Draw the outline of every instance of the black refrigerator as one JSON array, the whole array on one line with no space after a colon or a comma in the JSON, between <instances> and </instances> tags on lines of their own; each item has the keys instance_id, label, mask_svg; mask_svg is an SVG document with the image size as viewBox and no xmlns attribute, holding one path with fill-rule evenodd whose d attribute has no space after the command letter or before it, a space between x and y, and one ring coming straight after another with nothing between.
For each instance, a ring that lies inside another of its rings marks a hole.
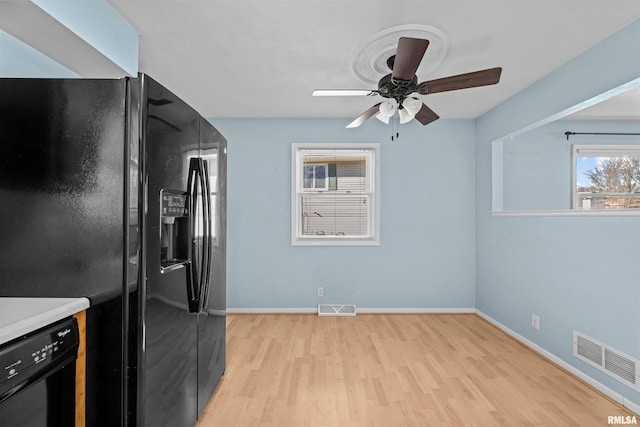
<instances>
[{"instance_id":1,"label":"black refrigerator","mask_svg":"<svg viewBox=\"0 0 640 427\"><path fill-rule=\"evenodd\" d=\"M0 296L39 297L88 297L92 303L87 312L87 375L86 398L88 426L193 426L225 370L226 256L226 140L207 120L173 93L143 73L135 78L113 79L0 79L0 292Z\"/></svg>"}]
</instances>

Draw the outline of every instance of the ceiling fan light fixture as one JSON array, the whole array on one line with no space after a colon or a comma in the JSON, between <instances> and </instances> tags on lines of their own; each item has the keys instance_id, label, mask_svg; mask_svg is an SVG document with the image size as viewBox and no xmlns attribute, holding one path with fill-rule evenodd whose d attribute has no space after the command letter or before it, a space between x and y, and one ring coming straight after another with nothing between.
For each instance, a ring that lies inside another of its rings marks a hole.
<instances>
[{"instance_id":1,"label":"ceiling fan light fixture","mask_svg":"<svg viewBox=\"0 0 640 427\"><path fill-rule=\"evenodd\" d=\"M422 106L422 101L416 98L411 97L407 97L402 103L403 106L406 111L413 117L419 112Z\"/></svg>"},{"instance_id":2,"label":"ceiling fan light fixture","mask_svg":"<svg viewBox=\"0 0 640 427\"><path fill-rule=\"evenodd\" d=\"M387 100L387 101L382 102L379 107L379 114L377 115L388 118L392 117L395 113L396 109L396 104L395 102L391 100Z\"/></svg>"},{"instance_id":3,"label":"ceiling fan light fixture","mask_svg":"<svg viewBox=\"0 0 640 427\"><path fill-rule=\"evenodd\" d=\"M375 117L382 122L386 124L389 124L391 116L383 116L382 114L378 113Z\"/></svg>"},{"instance_id":4,"label":"ceiling fan light fixture","mask_svg":"<svg viewBox=\"0 0 640 427\"><path fill-rule=\"evenodd\" d=\"M412 120L415 116L415 114L411 114L406 108L402 108L398 109L399 119L399 120L401 124L404 124Z\"/></svg>"}]
</instances>

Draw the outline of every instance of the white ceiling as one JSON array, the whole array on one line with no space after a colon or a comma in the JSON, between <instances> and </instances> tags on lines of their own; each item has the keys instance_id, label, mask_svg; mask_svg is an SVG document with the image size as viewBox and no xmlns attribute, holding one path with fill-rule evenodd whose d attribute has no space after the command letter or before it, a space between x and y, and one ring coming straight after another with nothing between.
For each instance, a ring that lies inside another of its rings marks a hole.
<instances>
[{"instance_id":1,"label":"white ceiling","mask_svg":"<svg viewBox=\"0 0 640 427\"><path fill-rule=\"evenodd\" d=\"M430 26L444 33L449 42L449 49L441 64L427 74L417 74L420 81L498 66L504 67L499 85L423 96L423 100L443 118L474 118L479 116L636 19L640 18L640 1L523 0L489 1L424 0L420 1L388 0L291 0L107 0L139 33L139 69L155 78L188 102L205 117L324 118L354 118L378 100L366 97L319 98L310 96L314 89L345 88L375 89L374 85L361 81L351 68L356 49L376 34L391 27L413 24Z\"/></svg>"}]
</instances>

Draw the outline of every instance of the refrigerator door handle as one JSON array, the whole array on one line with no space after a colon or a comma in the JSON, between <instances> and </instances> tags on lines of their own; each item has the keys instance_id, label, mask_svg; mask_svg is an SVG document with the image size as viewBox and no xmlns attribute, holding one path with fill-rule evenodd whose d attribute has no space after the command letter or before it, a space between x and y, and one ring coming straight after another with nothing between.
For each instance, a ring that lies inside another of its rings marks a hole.
<instances>
[{"instance_id":1,"label":"refrigerator door handle","mask_svg":"<svg viewBox=\"0 0 640 427\"><path fill-rule=\"evenodd\" d=\"M200 311L204 313L208 305L209 292L213 245L213 234L210 182L208 171L208 165L206 161L202 159L203 209L204 236L203 255L203 278L202 285L200 289Z\"/></svg>"},{"instance_id":2,"label":"refrigerator door handle","mask_svg":"<svg viewBox=\"0 0 640 427\"><path fill-rule=\"evenodd\" d=\"M196 235L197 219L196 215L198 211L198 195L199 185L201 181L199 177L201 174L201 164L198 158L190 158L187 188L189 196L189 236L190 242L189 258L191 262L188 264L187 275L187 295L188 309L190 313L196 313L199 311L200 267L197 257L197 237Z\"/></svg>"}]
</instances>

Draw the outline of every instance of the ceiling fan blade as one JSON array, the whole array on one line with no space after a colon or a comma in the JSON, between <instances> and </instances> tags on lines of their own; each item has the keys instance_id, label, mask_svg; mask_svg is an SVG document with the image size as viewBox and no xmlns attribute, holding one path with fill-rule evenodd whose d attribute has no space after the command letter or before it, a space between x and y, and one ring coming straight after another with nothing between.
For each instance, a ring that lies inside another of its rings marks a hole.
<instances>
[{"instance_id":1,"label":"ceiling fan blade","mask_svg":"<svg viewBox=\"0 0 640 427\"><path fill-rule=\"evenodd\" d=\"M415 119L419 121L422 125L426 125L438 119L439 117L437 114L423 103L421 108L415 116Z\"/></svg>"},{"instance_id":2,"label":"ceiling fan blade","mask_svg":"<svg viewBox=\"0 0 640 427\"><path fill-rule=\"evenodd\" d=\"M314 90L311 96L365 96L374 95L377 93L371 90L349 89L338 89L334 90Z\"/></svg>"},{"instance_id":3,"label":"ceiling fan blade","mask_svg":"<svg viewBox=\"0 0 640 427\"><path fill-rule=\"evenodd\" d=\"M496 84L499 82L502 69L501 67L494 68L478 71L427 81L419 84L417 88L417 93L423 95L435 93L463 89L483 86Z\"/></svg>"},{"instance_id":4,"label":"ceiling fan blade","mask_svg":"<svg viewBox=\"0 0 640 427\"><path fill-rule=\"evenodd\" d=\"M392 74L392 79L394 80L411 82L412 81L429 44L429 41L425 39L421 39L405 37L401 37L399 40L394 62Z\"/></svg>"},{"instance_id":5,"label":"ceiling fan blade","mask_svg":"<svg viewBox=\"0 0 640 427\"><path fill-rule=\"evenodd\" d=\"M378 113L379 111L379 107L381 103L378 103L367 110L352 122L345 127L348 128L354 128L358 127L362 124L367 120Z\"/></svg>"}]
</instances>

